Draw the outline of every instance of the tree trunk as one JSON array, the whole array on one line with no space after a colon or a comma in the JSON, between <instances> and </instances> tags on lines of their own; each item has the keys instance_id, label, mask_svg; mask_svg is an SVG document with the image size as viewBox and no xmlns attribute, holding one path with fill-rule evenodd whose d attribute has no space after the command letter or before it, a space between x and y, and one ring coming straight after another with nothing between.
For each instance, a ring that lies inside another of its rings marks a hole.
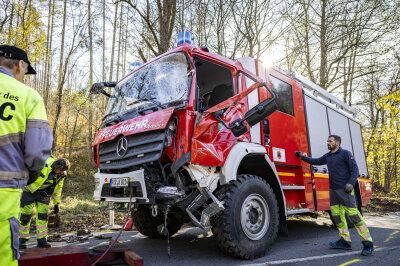
<instances>
[{"instance_id":1,"label":"tree trunk","mask_svg":"<svg viewBox=\"0 0 400 266\"><path fill-rule=\"evenodd\" d=\"M327 0L322 0L321 20L320 37L320 43L321 51L320 56L321 54L320 65L320 83L319 85L324 89L328 88L327 87L327 54L326 33L327 30L326 25L326 12Z\"/></svg>"},{"instance_id":2,"label":"tree trunk","mask_svg":"<svg viewBox=\"0 0 400 266\"><path fill-rule=\"evenodd\" d=\"M51 51L50 50L51 45L50 42L50 30L52 26L51 24L52 16L52 1L49 1L48 8L48 23L47 27L46 46L46 53L44 70L43 85L43 98L46 109L47 109L48 94L47 79L49 79L49 64Z\"/></svg>"},{"instance_id":3,"label":"tree trunk","mask_svg":"<svg viewBox=\"0 0 400 266\"><path fill-rule=\"evenodd\" d=\"M48 102L50 86L52 69L52 41L54 30L54 24L55 4L55 0L53 0L52 3L51 22L50 34L48 52L48 57L46 68L47 66L47 72L45 88L44 97L46 103ZM47 104L46 106L46 110L48 111Z\"/></svg>"},{"instance_id":4,"label":"tree trunk","mask_svg":"<svg viewBox=\"0 0 400 266\"><path fill-rule=\"evenodd\" d=\"M10 18L9 28L8 35L8 42L7 40L8 45L9 45L13 44L11 43L13 34L12 35L13 23L15 9L15 5L13 2L12 4Z\"/></svg>"},{"instance_id":5,"label":"tree trunk","mask_svg":"<svg viewBox=\"0 0 400 266\"><path fill-rule=\"evenodd\" d=\"M117 23L118 5L118 1L115 5L114 23L113 34L112 49L111 54L110 71L109 80L110 82L113 81L113 71L114 57L115 43L116 33Z\"/></svg>"},{"instance_id":6,"label":"tree trunk","mask_svg":"<svg viewBox=\"0 0 400 266\"><path fill-rule=\"evenodd\" d=\"M122 36L123 18L123 14L122 9L123 11L123 6L121 3L120 14L119 32L118 43L117 61L117 67L116 76L115 80L118 81L119 79L120 61L121 48Z\"/></svg>"},{"instance_id":7,"label":"tree trunk","mask_svg":"<svg viewBox=\"0 0 400 266\"><path fill-rule=\"evenodd\" d=\"M65 74L63 70L64 45L65 35L66 18L67 12L67 1L64 1L63 16L62 32L61 39L60 60L58 77L57 98L56 111L53 128L53 148L52 146L53 153L57 143L57 130L58 120L60 116L62 105L63 85L65 80L64 79L63 75Z\"/></svg>"},{"instance_id":8,"label":"tree trunk","mask_svg":"<svg viewBox=\"0 0 400 266\"><path fill-rule=\"evenodd\" d=\"M91 0L88 0L88 22L89 42L89 72L89 88L91 88L93 81L93 36L92 32L91 15ZM89 107L88 105L89 113L89 126L88 124L89 129L88 134L88 143L89 147L90 147L93 135L92 129L93 121L93 98L92 94L89 94Z\"/></svg>"}]
</instances>

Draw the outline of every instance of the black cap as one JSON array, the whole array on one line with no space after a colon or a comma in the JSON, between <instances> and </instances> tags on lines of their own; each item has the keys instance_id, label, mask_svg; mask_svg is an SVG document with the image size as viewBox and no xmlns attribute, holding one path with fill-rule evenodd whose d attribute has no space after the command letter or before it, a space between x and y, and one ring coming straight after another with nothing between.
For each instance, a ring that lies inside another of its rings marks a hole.
<instances>
[{"instance_id":1,"label":"black cap","mask_svg":"<svg viewBox=\"0 0 400 266\"><path fill-rule=\"evenodd\" d=\"M12 59L21 60L22 60L28 64L28 72L25 74L36 74L36 72L31 65L30 61L28 59L27 53L23 50L19 48L14 46L4 45L0 45L0 56Z\"/></svg>"}]
</instances>

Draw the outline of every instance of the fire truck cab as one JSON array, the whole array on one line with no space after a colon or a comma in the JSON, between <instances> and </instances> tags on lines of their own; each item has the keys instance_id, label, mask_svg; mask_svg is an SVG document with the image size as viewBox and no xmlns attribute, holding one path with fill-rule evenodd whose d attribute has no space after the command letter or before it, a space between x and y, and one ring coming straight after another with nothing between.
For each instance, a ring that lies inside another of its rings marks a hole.
<instances>
[{"instance_id":1,"label":"fire truck cab","mask_svg":"<svg viewBox=\"0 0 400 266\"><path fill-rule=\"evenodd\" d=\"M367 204L371 196L371 186L368 176L360 126L355 117L355 110L302 76L275 68L265 68L260 60L247 57L234 61L210 52L205 48L183 43L174 49L135 69L117 83L96 83L92 88L92 93L102 93L110 97L103 124L93 143L94 160L99 169L95 176L94 200L125 202L134 201L133 222L139 232L149 237L165 237L167 229L170 235L176 233L183 224L189 222L201 228L211 227L220 248L232 256L248 259L264 256L274 241L279 231L287 233L286 216L294 214L329 210L329 190L328 173L326 167L312 167L295 156L295 151L317 158L327 152L326 143L328 135L335 134L342 136L342 147L353 153L360 169L360 177L355 187L356 196L360 207ZM113 87L111 95L106 92L105 86Z\"/></svg>"}]
</instances>

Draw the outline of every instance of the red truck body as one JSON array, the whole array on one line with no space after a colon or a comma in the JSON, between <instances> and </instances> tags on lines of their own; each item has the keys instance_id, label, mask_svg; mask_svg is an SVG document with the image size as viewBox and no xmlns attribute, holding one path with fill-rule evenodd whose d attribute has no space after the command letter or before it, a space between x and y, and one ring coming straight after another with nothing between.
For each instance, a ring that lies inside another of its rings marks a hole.
<instances>
[{"instance_id":1,"label":"red truck body","mask_svg":"<svg viewBox=\"0 0 400 266\"><path fill-rule=\"evenodd\" d=\"M193 204L184 207L192 222L201 227L207 223L202 220L219 214L224 204L214 197L225 186L233 183L240 174L249 174L261 177L269 184L275 195L279 212L280 229L284 231L285 217L291 214L329 210L329 178L326 168L315 168L295 157L295 151L300 151L308 156L319 157L326 146L327 134L322 133L325 121L319 125L317 117L313 117L314 112L310 109L314 105L325 109L329 133L343 132L343 122L338 122L336 130L334 118L349 124L344 128L354 135L360 127L354 116L354 110L333 97L322 92L315 84L276 68L265 68L260 60L248 58L240 59L235 62L201 48L184 43L135 70L118 82L117 87L130 77L158 60L182 52L188 60L187 75L191 77L188 83L188 95L183 108L167 104L162 108L156 108L130 118L116 120L111 123L105 123L93 142L94 160L99 167L99 172L96 176L96 184L95 199L119 202L129 202L129 193L137 193L134 199L138 205L151 205L152 213L157 212L157 207L164 206L165 198L160 200L157 193L166 189L171 197L176 194L182 200L190 197L190 192L186 188L186 194L178 194L179 185L173 186L172 191L169 180L173 180L179 171L184 171L191 177L192 187L196 186L210 200L200 202L209 204L207 208L191 209ZM129 164L129 160L147 158L148 154L145 146L135 145L129 146L132 136L144 137L148 133L163 132L169 128L171 121L173 130L172 144L166 146L154 157L160 164L163 176L169 176L161 187L160 178L152 193L148 184L152 178L150 174L137 178L136 191L129 188L134 183L136 174L148 171L150 159L141 164ZM242 123L247 127L246 133L236 136L231 128L235 121L246 118L246 113L272 97L267 86L278 95L277 110L251 127L247 121ZM366 172L365 154L358 152L355 160L361 160L364 177L360 176L355 190L359 207L366 205L371 197L371 185ZM212 90L208 80L224 86L225 93L228 89L230 94L217 101L216 87ZM353 144L362 138L360 129L356 136L350 136L350 151L356 150L363 143ZM112 178L125 178L130 180L125 187L113 187ZM212 210L210 197L221 208ZM235 253L231 255L246 258L254 258L261 255L242 256ZM126 147L130 152L123 151L124 140L128 143ZM189 181L183 181L182 192ZM228 77L222 83L220 76ZM250 235L250 239L257 239L256 235ZM168 207L175 204L168 201ZM142 150L134 153L132 149ZM130 167L123 170L126 164ZM120 151L125 152L121 157Z\"/></svg>"}]
</instances>

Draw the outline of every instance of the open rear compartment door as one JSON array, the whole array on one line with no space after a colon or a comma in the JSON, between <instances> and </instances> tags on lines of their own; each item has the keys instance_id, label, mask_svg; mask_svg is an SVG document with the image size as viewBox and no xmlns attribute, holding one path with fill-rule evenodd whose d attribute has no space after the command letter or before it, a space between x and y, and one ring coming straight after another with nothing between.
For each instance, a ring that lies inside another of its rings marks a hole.
<instances>
[{"instance_id":1,"label":"open rear compartment door","mask_svg":"<svg viewBox=\"0 0 400 266\"><path fill-rule=\"evenodd\" d=\"M315 158L321 157L323 155L327 152L326 140L330 133L326 106L307 95L304 95L304 102L308 134L309 152L309 156ZM312 179L314 194L314 199L316 210L327 210L330 208L329 199L329 182L326 165L322 165L320 166L312 166Z\"/></svg>"},{"instance_id":2,"label":"open rear compartment door","mask_svg":"<svg viewBox=\"0 0 400 266\"><path fill-rule=\"evenodd\" d=\"M306 90L304 90L304 98L309 140L310 152L309 157L317 158L328 152L326 142L329 135L339 135L342 140L341 147L351 152L355 159L359 168L359 188L356 183L356 194L361 195L360 199L357 195L357 200L361 201L365 206L371 196L371 186L368 178L368 173L364 150L363 142L360 125L355 120L352 113L344 111L339 100L339 104L332 101L328 103ZM317 205L317 210L329 210L329 179L326 165L323 166L313 166L313 181L315 185L315 193Z\"/></svg>"}]
</instances>

